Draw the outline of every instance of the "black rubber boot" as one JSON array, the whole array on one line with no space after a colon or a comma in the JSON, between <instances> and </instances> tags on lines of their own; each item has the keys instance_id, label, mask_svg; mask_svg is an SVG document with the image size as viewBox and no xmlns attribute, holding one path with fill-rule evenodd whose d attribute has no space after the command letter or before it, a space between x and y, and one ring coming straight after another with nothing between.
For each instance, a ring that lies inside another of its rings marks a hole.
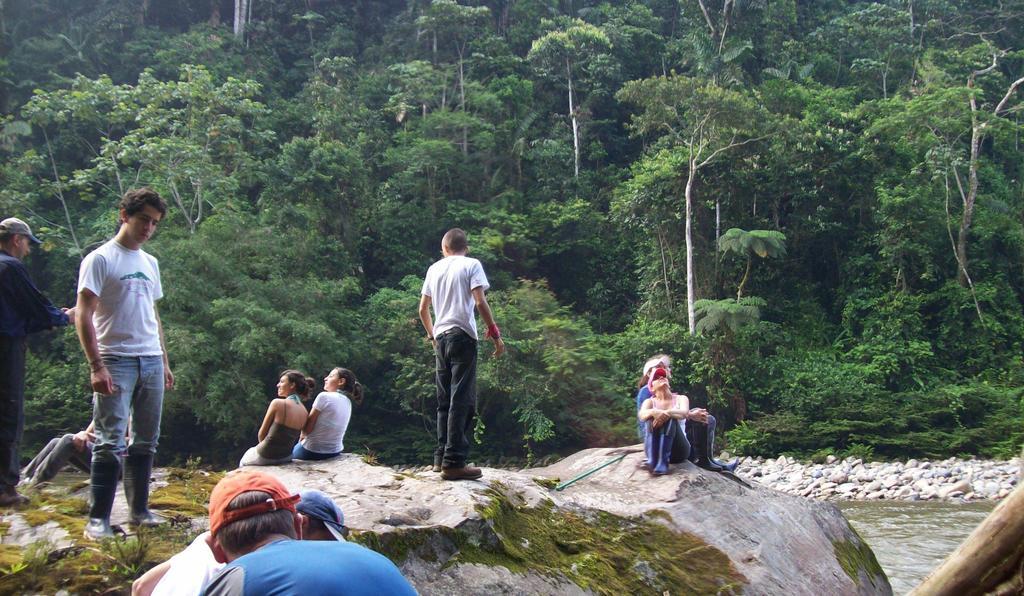
<instances>
[{"instance_id":1,"label":"black rubber boot","mask_svg":"<svg viewBox=\"0 0 1024 596\"><path fill-rule=\"evenodd\" d=\"M696 457L695 463L699 468L717 472L722 471L722 467L718 466L711 460L709 450L709 426L702 424L693 424L694 427L691 434L694 442L692 447Z\"/></svg>"},{"instance_id":2,"label":"black rubber boot","mask_svg":"<svg viewBox=\"0 0 1024 596\"><path fill-rule=\"evenodd\" d=\"M739 463L739 458L735 458L733 462L727 463L722 462L713 457L714 452L715 430L717 423L713 416L709 416L709 423L707 429L707 449L706 451L708 460L714 465L728 472L733 472Z\"/></svg>"},{"instance_id":3,"label":"black rubber boot","mask_svg":"<svg viewBox=\"0 0 1024 596\"><path fill-rule=\"evenodd\" d=\"M91 494L92 500L89 515L89 520L85 528L84 535L86 539L95 540L114 537L110 522L110 516L116 492L118 477L120 470L120 462L116 461L107 461L93 462L91 470Z\"/></svg>"},{"instance_id":4,"label":"black rubber boot","mask_svg":"<svg viewBox=\"0 0 1024 596\"><path fill-rule=\"evenodd\" d=\"M153 454L129 454L126 459L124 482L125 495L130 508L130 524L138 526L151 527L159 525L165 522L163 518L151 512L148 507L149 489L153 460Z\"/></svg>"}]
</instances>

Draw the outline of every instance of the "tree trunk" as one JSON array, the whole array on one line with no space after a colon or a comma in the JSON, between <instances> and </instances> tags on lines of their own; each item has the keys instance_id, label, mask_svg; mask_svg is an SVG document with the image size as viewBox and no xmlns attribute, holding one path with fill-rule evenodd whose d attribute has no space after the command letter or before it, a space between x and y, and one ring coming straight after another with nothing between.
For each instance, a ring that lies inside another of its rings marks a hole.
<instances>
[{"instance_id":1,"label":"tree trunk","mask_svg":"<svg viewBox=\"0 0 1024 596\"><path fill-rule=\"evenodd\" d=\"M463 56L464 48L458 48L458 53L459 59L458 64L461 111L465 114L466 110L466 100L464 82L464 61ZM468 129L464 122L462 129L462 152L464 157L468 156Z\"/></svg>"},{"instance_id":2,"label":"tree trunk","mask_svg":"<svg viewBox=\"0 0 1024 596\"><path fill-rule=\"evenodd\" d=\"M213 27L219 27L221 23L220 2L219 0L210 0L209 6L210 10L210 14L207 23Z\"/></svg>"},{"instance_id":3,"label":"tree trunk","mask_svg":"<svg viewBox=\"0 0 1024 596\"><path fill-rule=\"evenodd\" d=\"M691 153L688 159L689 163L688 174L685 190L685 229L687 304L688 330L691 335L695 334L695 277L693 259L692 220L692 189L697 170L696 162Z\"/></svg>"},{"instance_id":4,"label":"tree trunk","mask_svg":"<svg viewBox=\"0 0 1024 596\"><path fill-rule=\"evenodd\" d=\"M236 37L243 37L245 32L249 10L249 0L235 0L235 6L233 32Z\"/></svg>"},{"instance_id":5,"label":"tree trunk","mask_svg":"<svg viewBox=\"0 0 1024 596\"><path fill-rule=\"evenodd\" d=\"M1024 485L1018 485L948 558L935 569L911 592L909 596L966 596L985 594L1019 594L1024 592Z\"/></svg>"},{"instance_id":6,"label":"tree trunk","mask_svg":"<svg viewBox=\"0 0 1024 596\"><path fill-rule=\"evenodd\" d=\"M571 120L573 136L574 158L574 175L578 180L580 169L579 129L576 111L574 104L574 95L570 61L567 57L566 62L566 69L568 85L568 97L569 113Z\"/></svg>"},{"instance_id":7,"label":"tree trunk","mask_svg":"<svg viewBox=\"0 0 1024 596\"><path fill-rule=\"evenodd\" d=\"M720 273L721 253L719 249L718 244L721 234L720 230L721 224L720 201L720 197L716 195L715 204L715 266L714 279L716 296L721 287Z\"/></svg>"},{"instance_id":8,"label":"tree trunk","mask_svg":"<svg viewBox=\"0 0 1024 596\"><path fill-rule=\"evenodd\" d=\"M668 265L666 257L666 243L663 231L660 225L658 227L658 237L662 263L663 275L663 281L666 293L667 303L670 309L674 308L670 289L668 273Z\"/></svg>"},{"instance_id":9,"label":"tree trunk","mask_svg":"<svg viewBox=\"0 0 1024 596\"><path fill-rule=\"evenodd\" d=\"M737 294L737 301L739 301L742 297L745 286L749 278L752 267L752 257L748 255L748 258L744 275L738 287Z\"/></svg>"},{"instance_id":10,"label":"tree trunk","mask_svg":"<svg viewBox=\"0 0 1024 596\"><path fill-rule=\"evenodd\" d=\"M967 254L968 238L973 218L973 213L978 187L978 164L982 135L982 125L978 122L974 110L974 101L972 98L972 132L970 158L968 168L968 186L963 196L963 209L956 247L957 259L960 266L957 277L958 283L964 287L968 286L967 272L968 266Z\"/></svg>"}]
</instances>

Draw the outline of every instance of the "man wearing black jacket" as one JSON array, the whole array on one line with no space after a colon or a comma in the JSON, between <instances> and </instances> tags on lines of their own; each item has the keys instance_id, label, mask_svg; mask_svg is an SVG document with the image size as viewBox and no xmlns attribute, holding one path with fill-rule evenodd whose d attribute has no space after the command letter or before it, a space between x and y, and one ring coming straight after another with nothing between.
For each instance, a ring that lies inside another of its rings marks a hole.
<instances>
[{"instance_id":1,"label":"man wearing black jacket","mask_svg":"<svg viewBox=\"0 0 1024 596\"><path fill-rule=\"evenodd\" d=\"M36 288L21 261L31 252L31 247L41 243L32 233L28 225L20 219L9 218L0 222L0 506L14 506L26 503L27 499L16 491L20 473L18 450L24 427L24 395L26 338L28 334L58 326L67 326L74 316L74 309L59 310Z\"/></svg>"}]
</instances>

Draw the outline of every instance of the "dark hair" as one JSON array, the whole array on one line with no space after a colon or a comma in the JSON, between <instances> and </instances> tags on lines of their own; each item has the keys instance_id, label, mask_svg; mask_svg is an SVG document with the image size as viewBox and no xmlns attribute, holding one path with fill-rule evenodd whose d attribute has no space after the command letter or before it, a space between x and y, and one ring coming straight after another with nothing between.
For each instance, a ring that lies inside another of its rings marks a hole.
<instances>
[{"instance_id":1,"label":"dark hair","mask_svg":"<svg viewBox=\"0 0 1024 596\"><path fill-rule=\"evenodd\" d=\"M362 405L364 394L363 386L358 381L353 372L348 369L341 367L336 367L332 372L336 371L339 377L345 380L344 390L351 396L356 405Z\"/></svg>"},{"instance_id":2,"label":"dark hair","mask_svg":"<svg viewBox=\"0 0 1024 596\"><path fill-rule=\"evenodd\" d=\"M451 228L444 236L442 240L442 245L452 252L457 253L464 253L468 248L468 243L465 231L459 228Z\"/></svg>"},{"instance_id":3,"label":"dark hair","mask_svg":"<svg viewBox=\"0 0 1024 596\"><path fill-rule=\"evenodd\" d=\"M295 393L301 397L308 397L315 386L315 382L312 378L297 370L289 369L282 372L279 376L285 376L295 387Z\"/></svg>"},{"instance_id":4,"label":"dark hair","mask_svg":"<svg viewBox=\"0 0 1024 596\"><path fill-rule=\"evenodd\" d=\"M152 207L160 212L161 216L165 216L167 211L167 204L156 191L148 187L135 188L126 192L121 199L119 205L119 210L124 210L129 217L140 212L147 206Z\"/></svg>"},{"instance_id":5,"label":"dark hair","mask_svg":"<svg viewBox=\"0 0 1024 596\"><path fill-rule=\"evenodd\" d=\"M230 554L236 555L249 553L252 548L267 537L277 534L288 536L293 539L297 538L294 523L294 514L285 508L279 510L262 513L226 524L218 529L216 537L222 547ZM228 504L227 511L239 509L263 502L273 497L266 492L253 490L240 493Z\"/></svg>"}]
</instances>

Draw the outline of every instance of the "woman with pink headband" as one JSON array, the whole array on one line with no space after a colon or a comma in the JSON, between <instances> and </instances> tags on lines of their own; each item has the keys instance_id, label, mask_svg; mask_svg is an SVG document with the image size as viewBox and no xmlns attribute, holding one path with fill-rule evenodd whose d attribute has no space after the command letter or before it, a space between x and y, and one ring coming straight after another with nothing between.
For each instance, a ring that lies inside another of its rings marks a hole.
<instances>
[{"instance_id":1,"label":"woman with pink headband","mask_svg":"<svg viewBox=\"0 0 1024 596\"><path fill-rule=\"evenodd\" d=\"M682 431L674 439L677 444L674 449L677 453L686 448L687 458L699 467L712 471L733 471L739 463L738 459L728 463L721 462L714 459L714 439L717 422L714 416L702 408L689 408L685 417L678 422ZM638 416L645 401L653 396L654 391L649 387L653 371L664 370L667 379L671 379L671 358L665 354L658 354L645 362L636 397ZM642 421L638 431L642 440L646 437Z\"/></svg>"},{"instance_id":2,"label":"woman with pink headband","mask_svg":"<svg viewBox=\"0 0 1024 596\"><path fill-rule=\"evenodd\" d=\"M666 369L658 367L651 371L647 386L650 396L643 401L638 413L638 418L644 429L644 442L647 466L652 475L663 475L669 473L669 464L686 461L689 451L689 447L681 425L689 413L689 404L687 396L673 394L670 388Z\"/></svg>"}]
</instances>

